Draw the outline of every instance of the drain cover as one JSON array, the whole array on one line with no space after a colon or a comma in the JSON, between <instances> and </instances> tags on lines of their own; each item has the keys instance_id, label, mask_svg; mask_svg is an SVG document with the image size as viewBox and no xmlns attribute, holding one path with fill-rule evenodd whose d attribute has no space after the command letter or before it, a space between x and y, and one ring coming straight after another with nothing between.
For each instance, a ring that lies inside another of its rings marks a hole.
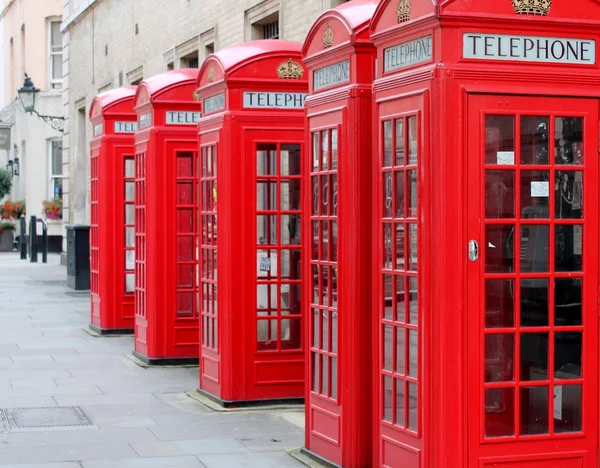
<instances>
[{"instance_id":1,"label":"drain cover","mask_svg":"<svg viewBox=\"0 0 600 468\"><path fill-rule=\"evenodd\" d=\"M10 429L32 428L55 427L82 426L89 426L93 423L80 407L49 407L47 408L18 408L2 409L1 411Z\"/></svg>"}]
</instances>

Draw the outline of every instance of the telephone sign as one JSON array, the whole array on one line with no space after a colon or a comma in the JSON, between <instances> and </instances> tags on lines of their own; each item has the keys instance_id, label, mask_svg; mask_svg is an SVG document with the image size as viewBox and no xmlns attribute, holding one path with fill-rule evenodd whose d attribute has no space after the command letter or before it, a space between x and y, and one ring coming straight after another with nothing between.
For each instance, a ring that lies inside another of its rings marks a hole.
<instances>
[{"instance_id":1,"label":"telephone sign","mask_svg":"<svg viewBox=\"0 0 600 468\"><path fill-rule=\"evenodd\" d=\"M166 111L166 121L167 125L192 125L197 123L200 117L200 112L182 111Z\"/></svg>"},{"instance_id":2,"label":"telephone sign","mask_svg":"<svg viewBox=\"0 0 600 468\"><path fill-rule=\"evenodd\" d=\"M133 121L116 121L114 124L114 132L117 133L135 133L137 130L137 122Z\"/></svg>"},{"instance_id":3,"label":"telephone sign","mask_svg":"<svg viewBox=\"0 0 600 468\"><path fill-rule=\"evenodd\" d=\"M563 63L585 65L594 65L596 61L596 42L592 39L584 39L553 37L474 33L463 33L463 56L467 58L489 60L508 60L538 62Z\"/></svg>"},{"instance_id":4,"label":"telephone sign","mask_svg":"<svg viewBox=\"0 0 600 468\"><path fill-rule=\"evenodd\" d=\"M267 92L245 91L243 97L243 102L244 108L255 108L278 109L303 109L307 93L275 92Z\"/></svg>"},{"instance_id":5,"label":"telephone sign","mask_svg":"<svg viewBox=\"0 0 600 468\"><path fill-rule=\"evenodd\" d=\"M337 85L349 82L350 80L350 60L345 60L319 69L318 69L313 72L313 87L315 91L323 88Z\"/></svg>"}]
</instances>

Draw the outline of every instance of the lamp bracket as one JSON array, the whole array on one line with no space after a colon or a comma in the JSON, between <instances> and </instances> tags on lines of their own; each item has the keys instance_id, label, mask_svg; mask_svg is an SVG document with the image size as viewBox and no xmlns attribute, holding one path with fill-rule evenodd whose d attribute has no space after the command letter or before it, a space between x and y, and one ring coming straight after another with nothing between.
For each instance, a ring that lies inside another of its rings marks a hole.
<instances>
[{"instance_id":1,"label":"lamp bracket","mask_svg":"<svg viewBox=\"0 0 600 468\"><path fill-rule=\"evenodd\" d=\"M50 116L39 114L37 111L34 110L30 111L38 117L42 119L55 130L64 133L64 124L65 118L61 116Z\"/></svg>"}]
</instances>

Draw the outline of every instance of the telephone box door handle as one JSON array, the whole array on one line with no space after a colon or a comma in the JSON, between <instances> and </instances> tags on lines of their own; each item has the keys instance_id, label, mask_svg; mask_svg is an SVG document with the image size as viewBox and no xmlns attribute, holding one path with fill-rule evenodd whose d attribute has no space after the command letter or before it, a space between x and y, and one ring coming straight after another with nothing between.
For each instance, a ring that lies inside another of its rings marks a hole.
<instances>
[{"instance_id":1,"label":"telephone box door handle","mask_svg":"<svg viewBox=\"0 0 600 468\"><path fill-rule=\"evenodd\" d=\"M473 240L471 240L470 242L469 240L468 250L469 260L473 262L477 261L479 257L479 246L477 241Z\"/></svg>"}]
</instances>

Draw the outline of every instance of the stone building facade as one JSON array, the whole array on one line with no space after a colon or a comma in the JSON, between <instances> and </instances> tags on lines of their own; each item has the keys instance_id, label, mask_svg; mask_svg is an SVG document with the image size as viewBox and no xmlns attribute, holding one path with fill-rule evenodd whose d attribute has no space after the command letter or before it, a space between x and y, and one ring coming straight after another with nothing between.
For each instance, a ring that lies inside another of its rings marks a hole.
<instances>
[{"instance_id":1,"label":"stone building facade","mask_svg":"<svg viewBox=\"0 0 600 468\"><path fill-rule=\"evenodd\" d=\"M199 67L209 54L227 46L253 39L278 38L303 42L309 29L317 17L324 11L347 1L341 0L151 0L63 0L63 27L65 54L65 84L63 96L64 113L67 118L63 145L65 162L64 203L69 209L65 219L72 223L89 223L89 144L91 132L88 116L91 101L97 93L126 84L135 84L143 79L173 68Z\"/></svg>"},{"instance_id":2,"label":"stone building facade","mask_svg":"<svg viewBox=\"0 0 600 468\"><path fill-rule=\"evenodd\" d=\"M25 200L27 207L27 215L44 216L42 201L61 197L63 173L62 160L62 134L60 130L60 120L55 120L56 128L32 113L26 114L16 91L23 86L26 72L39 92L36 96L35 111L42 115L62 117L62 71L61 0L0 0L0 7L0 77L0 123L10 127L10 149L0 149L0 168L11 167L13 186L7 199L12 201ZM63 224L61 220L48 219L52 250L60 251L63 234Z\"/></svg>"}]
</instances>

